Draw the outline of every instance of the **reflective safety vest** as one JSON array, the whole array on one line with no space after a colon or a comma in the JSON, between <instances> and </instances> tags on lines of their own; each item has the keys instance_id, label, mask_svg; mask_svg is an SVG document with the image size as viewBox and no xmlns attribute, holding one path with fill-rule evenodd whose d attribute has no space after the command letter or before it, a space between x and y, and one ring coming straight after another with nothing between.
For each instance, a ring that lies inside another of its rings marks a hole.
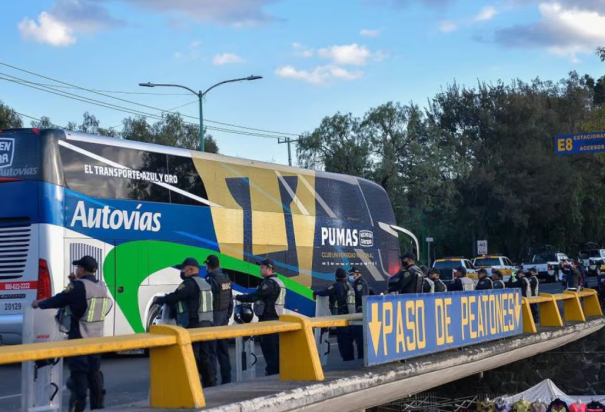
<instances>
[{"instance_id":1,"label":"reflective safety vest","mask_svg":"<svg viewBox=\"0 0 605 412\"><path fill-rule=\"evenodd\" d=\"M435 282L434 282L430 279L428 277L424 277L423 283L424 282L425 282L429 285L430 289L431 290L427 293L434 293L435 291Z\"/></svg>"},{"instance_id":2,"label":"reflective safety vest","mask_svg":"<svg viewBox=\"0 0 605 412\"><path fill-rule=\"evenodd\" d=\"M212 289L209 283L204 279L198 276L193 277L199 288L200 292L198 312L197 313L199 322L206 321L213 322L213 296ZM180 301L178 305L184 305L184 302Z\"/></svg>"},{"instance_id":3,"label":"reflective safety vest","mask_svg":"<svg viewBox=\"0 0 605 412\"><path fill-rule=\"evenodd\" d=\"M475 285L473 281L469 278L467 277L461 277L460 279L462 284L463 290L464 291L471 291L475 290Z\"/></svg>"},{"instance_id":4,"label":"reflective safety vest","mask_svg":"<svg viewBox=\"0 0 605 412\"><path fill-rule=\"evenodd\" d=\"M529 277L530 287L531 285L532 280L535 281L535 289L532 293L532 296L539 296L539 285L540 283L537 277L535 276L531 276Z\"/></svg>"},{"instance_id":5,"label":"reflective safety vest","mask_svg":"<svg viewBox=\"0 0 605 412\"><path fill-rule=\"evenodd\" d=\"M354 289L352 287L347 281L344 285L345 285L346 295L346 304L348 311L349 314L353 314L356 313L356 306Z\"/></svg>"},{"instance_id":6,"label":"reflective safety vest","mask_svg":"<svg viewBox=\"0 0 605 412\"><path fill-rule=\"evenodd\" d=\"M279 293L277 298L274 304L275 310L278 316L283 315L284 311L285 302L286 294L286 289L282 281L276 277L272 277L265 280L266 281L273 281L279 288ZM264 300L259 300L255 302L253 307L255 315L260 318L264 314L266 303Z\"/></svg>"},{"instance_id":7,"label":"reflective safety vest","mask_svg":"<svg viewBox=\"0 0 605 412\"><path fill-rule=\"evenodd\" d=\"M439 279L438 278L435 282L434 280L435 288L436 292L447 292L447 287L444 282Z\"/></svg>"},{"instance_id":8,"label":"reflective safety vest","mask_svg":"<svg viewBox=\"0 0 605 412\"><path fill-rule=\"evenodd\" d=\"M85 279L78 280L83 283L86 293L87 306L83 316L79 320L80 333L83 338L96 337L100 337L104 336L104 324L105 318L112 308L112 301L107 295L107 288L99 282L95 282Z\"/></svg>"},{"instance_id":9,"label":"reflective safety vest","mask_svg":"<svg viewBox=\"0 0 605 412\"><path fill-rule=\"evenodd\" d=\"M525 294L523 295L521 296L530 297L532 296L531 291L531 286L529 280L526 278L520 278L519 280L522 286L521 288L522 290L525 289Z\"/></svg>"}]
</instances>

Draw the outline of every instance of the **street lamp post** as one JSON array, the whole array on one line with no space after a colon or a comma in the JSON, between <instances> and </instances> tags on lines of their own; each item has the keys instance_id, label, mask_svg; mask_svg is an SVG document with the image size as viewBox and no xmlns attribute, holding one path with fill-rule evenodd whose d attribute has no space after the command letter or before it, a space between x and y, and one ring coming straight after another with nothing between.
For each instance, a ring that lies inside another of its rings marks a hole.
<instances>
[{"instance_id":1,"label":"street lamp post","mask_svg":"<svg viewBox=\"0 0 605 412\"><path fill-rule=\"evenodd\" d=\"M160 84L148 82L149 83L139 83L139 86L146 87L176 87L185 89L194 94L198 97L199 101L200 125L200 151L204 152L204 140L203 117L203 98L208 92L214 88L224 84L229 83L243 81L249 81L261 79L263 78L260 76L256 76L252 75L247 77L228 80L217 83L209 88L205 92L201 91L201 90L197 92L190 88L185 86L174 84Z\"/></svg>"}]
</instances>

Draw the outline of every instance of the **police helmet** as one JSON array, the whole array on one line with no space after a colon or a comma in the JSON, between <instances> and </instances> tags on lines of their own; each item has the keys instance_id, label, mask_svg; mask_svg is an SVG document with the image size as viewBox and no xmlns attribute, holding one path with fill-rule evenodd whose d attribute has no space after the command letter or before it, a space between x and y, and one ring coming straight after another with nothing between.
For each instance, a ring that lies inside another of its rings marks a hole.
<instances>
[{"instance_id":1,"label":"police helmet","mask_svg":"<svg viewBox=\"0 0 605 412\"><path fill-rule=\"evenodd\" d=\"M234 311L234 321L239 324L249 323L253 320L254 314L250 304L246 304L242 303L235 306Z\"/></svg>"}]
</instances>

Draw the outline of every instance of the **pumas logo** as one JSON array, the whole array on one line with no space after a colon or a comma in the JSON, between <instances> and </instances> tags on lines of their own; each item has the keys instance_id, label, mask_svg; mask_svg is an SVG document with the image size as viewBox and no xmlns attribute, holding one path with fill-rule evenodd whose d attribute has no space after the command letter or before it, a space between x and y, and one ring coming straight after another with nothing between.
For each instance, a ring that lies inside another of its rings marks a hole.
<instances>
[{"instance_id":1,"label":"pumas logo","mask_svg":"<svg viewBox=\"0 0 605 412\"><path fill-rule=\"evenodd\" d=\"M83 201L78 201L70 226L73 227L78 223L85 228L107 229L118 230L122 229L126 230L158 232L161 228L161 213L141 212L142 203L133 211L110 209L108 205L101 208L87 208Z\"/></svg>"},{"instance_id":2,"label":"pumas logo","mask_svg":"<svg viewBox=\"0 0 605 412\"><path fill-rule=\"evenodd\" d=\"M14 139L6 138L0 138L0 168L4 168L9 167L12 165L14 154L14 146L15 142Z\"/></svg>"},{"instance_id":3,"label":"pumas logo","mask_svg":"<svg viewBox=\"0 0 605 412\"><path fill-rule=\"evenodd\" d=\"M358 231L357 229L335 228L330 228L322 227L321 230L322 246L328 245L333 246L358 247L358 246L367 247L373 247L373 232L365 230Z\"/></svg>"}]
</instances>

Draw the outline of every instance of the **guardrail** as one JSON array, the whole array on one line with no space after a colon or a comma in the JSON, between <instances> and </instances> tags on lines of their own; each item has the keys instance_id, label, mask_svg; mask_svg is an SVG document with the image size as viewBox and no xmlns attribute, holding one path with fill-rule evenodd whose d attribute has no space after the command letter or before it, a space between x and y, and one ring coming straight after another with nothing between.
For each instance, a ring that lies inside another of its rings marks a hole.
<instances>
[{"instance_id":1,"label":"guardrail","mask_svg":"<svg viewBox=\"0 0 605 412\"><path fill-rule=\"evenodd\" d=\"M285 381L323 381L324 377L312 328L344 327L362 320L362 314L309 318L298 315L282 315L278 321L273 321L206 328L188 329L166 325L153 325L148 333L128 335L9 346L0 347L0 364L6 364L73 356L116 352L137 349L150 349L150 403L153 408L182 409L204 408L205 402L191 343L196 342L280 333L280 380ZM563 327L563 321L586 321L586 316L603 316L595 289L579 292L568 292L553 295L544 293L537 297L523 298L523 324L525 333L538 333L531 313L530 304L540 304L540 326ZM564 318L560 314L557 302L563 300Z\"/></svg>"},{"instance_id":2,"label":"guardrail","mask_svg":"<svg viewBox=\"0 0 605 412\"><path fill-rule=\"evenodd\" d=\"M604 316L598 298L597 290L591 289L585 289L578 292L570 291L565 291L560 294L540 293L538 297L523 298L523 324L524 332L529 333L537 333L537 329L531 312L530 305L535 304L539 305L540 322L540 326L547 327L563 327L564 321L569 322L585 322L587 316ZM558 301L563 301L563 319L561 315L559 308Z\"/></svg>"}]
</instances>

